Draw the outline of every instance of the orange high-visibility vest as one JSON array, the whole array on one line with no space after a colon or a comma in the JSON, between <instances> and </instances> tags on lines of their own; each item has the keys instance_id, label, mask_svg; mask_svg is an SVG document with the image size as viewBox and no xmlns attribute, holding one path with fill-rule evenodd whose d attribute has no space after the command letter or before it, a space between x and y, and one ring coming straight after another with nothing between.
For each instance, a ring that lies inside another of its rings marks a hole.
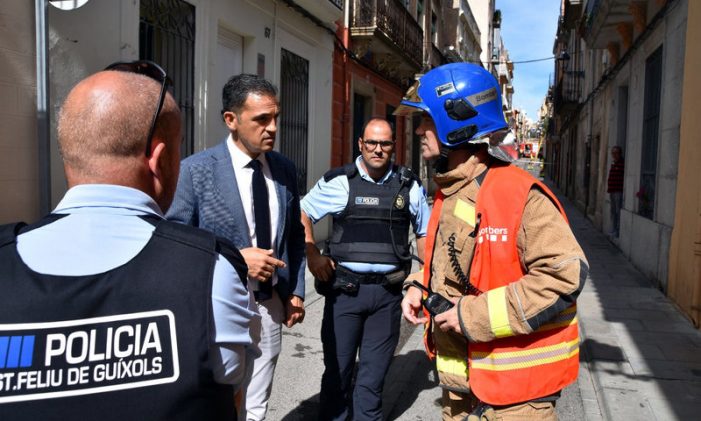
<instances>
[{"instance_id":1,"label":"orange high-visibility vest","mask_svg":"<svg viewBox=\"0 0 701 421\"><path fill-rule=\"evenodd\" d=\"M527 401L554 394L577 379L579 365L579 340L575 304L568 308L530 334L513 336L508 322L506 292L506 286L525 275L517 250L517 238L524 207L531 189L535 184L555 203L563 216L567 221L563 208L549 189L522 170L511 166L491 167L477 196L476 213L481 216L473 262L470 273L470 282L487 295L490 323L498 339L484 343L470 343L468 347L469 381L471 390L481 401L495 405L507 405ZM427 241L425 272L430 272L430 263L436 231L429 230ZM428 337L426 342L428 354L432 356L435 348Z\"/></svg>"}]
</instances>

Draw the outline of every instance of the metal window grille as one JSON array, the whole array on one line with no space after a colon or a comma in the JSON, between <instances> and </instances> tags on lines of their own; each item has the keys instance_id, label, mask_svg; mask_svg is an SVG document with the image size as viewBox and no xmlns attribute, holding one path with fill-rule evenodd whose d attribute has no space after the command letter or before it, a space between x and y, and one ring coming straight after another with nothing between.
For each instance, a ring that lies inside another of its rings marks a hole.
<instances>
[{"instance_id":1,"label":"metal window grille","mask_svg":"<svg viewBox=\"0 0 701 421\"><path fill-rule=\"evenodd\" d=\"M309 61L287 50L281 49L281 75L280 98L281 109L280 124L280 152L293 161L297 169L297 183L300 194L305 194L307 190L307 158L308 136L309 82Z\"/></svg>"},{"instance_id":2,"label":"metal window grille","mask_svg":"<svg viewBox=\"0 0 701 421\"><path fill-rule=\"evenodd\" d=\"M641 166L640 188L636 195L638 200L638 212L641 216L652 219L654 215L654 211L656 183L660 104L661 100L662 58L662 47L660 47L647 58L645 68L643 131Z\"/></svg>"},{"instance_id":3,"label":"metal window grille","mask_svg":"<svg viewBox=\"0 0 701 421\"><path fill-rule=\"evenodd\" d=\"M140 0L139 58L151 60L161 65L173 81L172 93L181 110L182 120L182 133L184 140L181 149L182 156L193 154L194 142L194 50L195 26L195 7L182 0Z\"/></svg>"}]
</instances>

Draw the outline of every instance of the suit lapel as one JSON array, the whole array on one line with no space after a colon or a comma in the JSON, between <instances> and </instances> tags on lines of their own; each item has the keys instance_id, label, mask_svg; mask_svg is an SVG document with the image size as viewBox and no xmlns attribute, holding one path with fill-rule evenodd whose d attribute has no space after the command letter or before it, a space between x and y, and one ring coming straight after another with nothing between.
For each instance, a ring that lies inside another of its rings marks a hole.
<instances>
[{"instance_id":1,"label":"suit lapel","mask_svg":"<svg viewBox=\"0 0 701 421\"><path fill-rule=\"evenodd\" d=\"M236 233L243 243L251 247L251 242L247 223L230 154L228 149L227 140L217 146L217 149L213 155L215 159L215 164L213 169L214 179L214 184L221 194L224 204L234 217L230 220L234 223L227 228Z\"/></svg>"},{"instance_id":2,"label":"suit lapel","mask_svg":"<svg viewBox=\"0 0 701 421\"><path fill-rule=\"evenodd\" d=\"M282 163L278 161L276 156L272 153L267 153L266 156L267 161L268 161L275 187L276 193L278 200L278 224L276 238L276 250L280 250L280 244L282 240L285 226L287 211L287 188L282 182L284 179L284 170L282 167Z\"/></svg>"}]
</instances>

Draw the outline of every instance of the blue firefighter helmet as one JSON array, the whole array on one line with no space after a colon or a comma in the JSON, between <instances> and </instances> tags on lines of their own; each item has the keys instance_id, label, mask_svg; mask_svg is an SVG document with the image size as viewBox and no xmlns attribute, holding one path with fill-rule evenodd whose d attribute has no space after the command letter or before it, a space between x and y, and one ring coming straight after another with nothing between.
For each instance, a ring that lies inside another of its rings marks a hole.
<instances>
[{"instance_id":1,"label":"blue firefighter helmet","mask_svg":"<svg viewBox=\"0 0 701 421\"><path fill-rule=\"evenodd\" d=\"M467 63L451 63L434 68L422 76L407 92L396 112L399 116L409 112L426 111L434 121L438 138L442 145L451 148L468 143L490 143L486 136L496 132L503 132L508 127L503 114L500 88L495 78L486 70L478 65Z\"/></svg>"}]
</instances>

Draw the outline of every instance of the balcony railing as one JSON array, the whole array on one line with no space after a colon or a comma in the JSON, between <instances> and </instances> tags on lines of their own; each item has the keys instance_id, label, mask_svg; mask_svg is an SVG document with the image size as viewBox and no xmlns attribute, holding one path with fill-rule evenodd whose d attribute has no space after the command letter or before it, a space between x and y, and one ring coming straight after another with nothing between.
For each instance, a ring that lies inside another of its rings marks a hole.
<instances>
[{"instance_id":1,"label":"balcony railing","mask_svg":"<svg viewBox=\"0 0 701 421\"><path fill-rule=\"evenodd\" d=\"M574 111L579 104L582 93L583 72L570 71L556 86L554 90L553 104L554 112L563 115Z\"/></svg>"},{"instance_id":2,"label":"balcony railing","mask_svg":"<svg viewBox=\"0 0 701 421\"><path fill-rule=\"evenodd\" d=\"M401 0L354 0L351 27L351 35L374 35L377 31L391 44L418 68L422 65L422 48L423 36L422 29L400 1Z\"/></svg>"}]
</instances>

